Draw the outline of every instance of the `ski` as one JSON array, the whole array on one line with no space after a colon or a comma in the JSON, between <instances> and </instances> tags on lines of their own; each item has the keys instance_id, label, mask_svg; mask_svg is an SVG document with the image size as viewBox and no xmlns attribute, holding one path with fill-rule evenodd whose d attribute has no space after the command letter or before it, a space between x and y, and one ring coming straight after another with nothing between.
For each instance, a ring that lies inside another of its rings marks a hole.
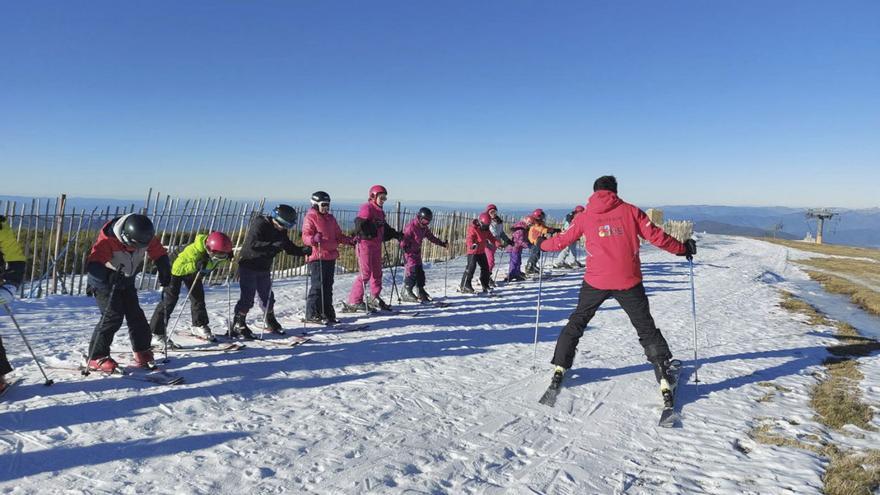
<instances>
[{"instance_id":1,"label":"ski","mask_svg":"<svg viewBox=\"0 0 880 495\"><path fill-rule=\"evenodd\" d=\"M555 371L550 385L539 400L539 403L550 407L554 407L558 395L563 383L564 375L559 371Z\"/></svg>"},{"instance_id":2,"label":"ski","mask_svg":"<svg viewBox=\"0 0 880 495\"><path fill-rule=\"evenodd\" d=\"M260 342L275 345L287 347L296 347L305 343L311 341L311 337L297 336L281 339L259 340L259 339L254 342Z\"/></svg>"},{"instance_id":3,"label":"ski","mask_svg":"<svg viewBox=\"0 0 880 495\"><path fill-rule=\"evenodd\" d=\"M233 343L207 347L184 347L178 346L173 348L169 346L169 350L178 353L189 353L193 352L212 353L225 353L236 352L246 348L246 345L238 342L233 342Z\"/></svg>"},{"instance_id":4,"label":"ski","mask_svg":"<svg viewBox=\"0 0 880 495\"><path fill-rule=\"evenodd\" d=\"M180 375L162 370L157 367L153 369L133 368L122 368L120 367L112 372L108 372L95 370L89 370L89 374L94 374L103 377L116 377L162 385L175 385L183 382L184 378ZM47 369L51 369L84 374L86 367L82 365L75 366L46 366Z\"/></svg>"},{"instance_id":5,"label":"ski","mask_svg":"<svg viewBox=\"0 0 880 495\"><path fill-rule=\"evenodd\" d=\"M21 379L20 378L16 378L11 381L7 382L6 383L6 387L1 391L0 392L0 400L2 400L5 396L13 387L15 385L21 381Z\"/></svg>"},{"instance_id":6,"label":"ski","mask_svg":"<svg viewBox=\"0 0 880 495\"><path fill-rule=\"evenodd\" d=\"M662 393L664 404L660 416L658 424L659 426L668 428L673 427L680 421L680 416L675 410L675 393L677 386L682 364L679 360L671 360L669 366L668 373L672 381L669 390L663 390Z\"/></svg>"}]
</instances>

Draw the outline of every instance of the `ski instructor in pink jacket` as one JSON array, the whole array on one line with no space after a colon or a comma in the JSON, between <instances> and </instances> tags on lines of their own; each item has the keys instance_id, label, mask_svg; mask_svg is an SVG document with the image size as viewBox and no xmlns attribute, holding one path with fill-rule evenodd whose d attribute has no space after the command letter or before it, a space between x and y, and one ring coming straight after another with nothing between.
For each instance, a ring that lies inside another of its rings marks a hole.
<instances>
[{"instance_id":1,"label":"ski instructor in pink jacket","mask_svg":"<svg viewBox=\"0 0 880 495\"><path fill-rule=\"evenodd\" d=\"M571 367L578 343L587 325L601 304L612 296L627 314L636 330L647 359L653 366L658 383L668 378L667 369L672 356L666 341L650 314L649 303L643 284L639 254L640 237L669 252L690 259L696 252L696 244L693 238L681 243L653 224L642 210L620 199L617 194L617 182L614 176L602 176L596 180L585 212L575 217L569 229L561 234L539 243L541 251L558 251L584 236L588 256L587 264L577 306L558 338L552 362L556 367L550 388L561 386L564 372Z\"/></svg>"}]
</instances>

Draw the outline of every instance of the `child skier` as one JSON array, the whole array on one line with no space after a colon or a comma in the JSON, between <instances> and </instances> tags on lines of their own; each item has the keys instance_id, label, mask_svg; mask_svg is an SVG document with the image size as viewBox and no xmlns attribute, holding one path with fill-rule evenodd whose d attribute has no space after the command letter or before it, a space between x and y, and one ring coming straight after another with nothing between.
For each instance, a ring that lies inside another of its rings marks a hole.
<instances>
[{"instance_id":1,"label":"child skier","mask_svg":"<svg viewBox=\"0 0 880 495\"><path fill-rule=\"evenodd\" d=\"M403 237L400 243L405 259L405 272L403 300L410 302L429 302L431 298L424 288L426 282L421 255L422 242L426 238L431 242L445 248L449 245L446 240L441 240L435 236L429 227L433 214L429 208L423 207L418 212L417 216L405 227ZM414 287L418 287L418 296L413 291Z\"/></svg>"},{"instance_id":2,"label":"child skier","mask_svg":"<svg viewBox=\"0 0 880 495\"><path fill-rule=\"evenodd\" d=\"M231 239L223 232L212 232L208 234L198 234L193 242L187 246L173 262L171 282L164 289L161 302L154 311L149 324L156 344L163 345L166 338L166 325L178 301L182 285L186 284L189 293L192 322L191 334L200 339L210 341L216 340L209 326L204 293L204 279L216 268L232 256L233 247ZM167 343L173 347L172 342Z\"/></svg>"},{"instance_id":3,"label":"child skier","mask_svg":"<svg viewBox=\"0 0 880 495\"><path fill-rule=\"evenodd\" d=\"M488 293L490 288L491 274L488 267L486 252L486 246L490 243L494 244L497 240L490 231L491 217L486 213L481 213L478 218L472 221L468 228L466 236L468 263L460 284L460 293L474 293L475 291L472 285L472 280L477 264L480 268L480 280L483 294Z\"/></svg>"},{"instance_id":4,"label":"child skier","mask_svg":"<svg viewBox=\"0 0 880 495\"><path fill-rule=\"evenodd\" d=\"M543 251L556 251L583 237L590 255L576 308L559 336L551 363L556 366L550 388L558 389L562 382L565 371L571 367L577 346L586 326L602 303L610 297L614 298L626 312L635 328L648 361L653 365L656 379L661 385L661 391L668 391L671 384L668 369L672 355L665 339L652 318L641 274L639 257L640 237L669 252L690 259L696 252L696 242L690 239L682 243L652 224L645 213L636 207L621 200L617 195L617 182L613 176L602 176L594 182L594 193L589 199L585 213L577 216L568 230L559 236L544 241L540 247Z\"/></svg>"},{"instance_id":5,"label":"child skier","mask_svg":"<svg viewBox=\"0 0 880 495\"><path fill-rule=\"evenodd\" d=\"M529 229L528 236L529 241L533 246L526 267L526 274L538 273L538 268L537 266L541 252L539 243L560 230L549 227L545 224L546 216L543 210L538 207L531 215L532 224Z\"/></svg>"},{"instance_id":6,"label":"child skier","mask_svg":"<svg viewBox=\"0 0 880 495\"><path fill-rule=\"evenodd\" d=\"M230 337L240 336L250 341L256 337L246 323L247 312L253 307L255 294L259 296L267 330L272 333L283 334L283 328L274 315L274 296L272 292L271 267L275 256L282 250L293 256L308 256L313 252L310 246L295 246L289 237L288 230L293 228L297 222L297 212L290 206L282 203L274 209L271 215L258 215L250 223L242 248L239 261L240 297L235 306L235 312L232 326L230 330Z\"/></svg>"},{"instance_id":7,"label":"child skier","mask_svg":"<svg viewBox=\"0 0 880 495\"><path fill-rule=\"evenodd\" d=\"M493 273L495 266L495 256L498 248L511 245L513 243L504 231L502 218L498 214L496 204L488 204L485 212L490 216L491 221L490 226L490 231L497 240L494 244L487 246L486 252L489 271ZM490 284L494 287L494 280L490 279Z\"/></svg>"},{"instance_id":8,"label":"child skier","mask_svg":"<svg viewBox=\"0 0 880 495\"><path fill-rule=\"evenodd\" d=\"M529 247L527 236L529 217L524 217L522 220L515 223L512 229L512 237L511 242L507 250L509 254L509 269L506 281L509 282L526 280L521 270L522 251Z\"/></svg>"},{"instance_id":9,"label":"child skier","mask_svg":"<svg viewBox=\"0 0 880 495\"><path fill-rule=\"evenodd\" d=\"M312 208L306 214L302 231L303 243L313 249L309 261L309 271L311 279L311 287L307 297L305 321L317 323L333 324L338 322L333 305L333 289L336 261L339 255L338 244L355 245L354 239L344 234L335 218L330 212L331 199L329 194L323 191L317 191L311 197Z\"/></svg>"},{"instance_id":10,"label":"child skier","mask_svg":"<svg viewBox=\"0 0 880 495\"><path fill-rule=\"evenodd\" d=\"M383 206L387 199L387 191L385 187L380 185L373 185L369 191L369 200L362 205L355 220L355 230L360 239L356 247L358 262L360 271L354 282L348 298L348 303L343 303L343 312L361 312L367 310L367 305L372 309L392 310L391 308L380 296L382 288L382 248L385 241L392 239L402 240L403 234L390 227L386 222ZM365 294L367 282L369 285L369 294Z\"/></svg>"},{"instance_id":11,"label":"child skier","mask_svg":"<svg viewBox=\"0 0 880 495\"><path fill-rule=\"evenodd\" d=\"M561 250L553 267L561 269L567 269L577 267L583 268L585 266L577 260L576 249L578 241L576 241L570 245L565 247ZM571 212L566 215L563 227L563 231L569 229L574 218L586 208L578 204ZM567 262L570 258L571 263Z\"/></svg>"},{"instance_id":12,"label":"child skier","mask_svg":"<svg viewBox=\"0 0 880 495\"><path fill-rule=\"evenodd\" d=\"M125 319L134 356L134 364L141 367L153 367L150 327L139 303L135 283L135 276L147 256L156 263L159 282L163 289L169 285L171 278L171 267L167 252L156 237L153 224L147 216L139 214L128 214L107 222L100 231L87 259L88 284L87 293L94 296L102 314L90 341L87 362L88 369L112 373L119 365L110 356L110 347L115 334Z\"/></svg>"},{"instance_id":13,"label":"child skier","mask_svg":"<svg viewBox=\"0 0 880 495\"><path fill-rule=\"evenodd\" d=\"M12 229L6 225L6 218L0 214L0 306L8 305L13 301L18 287L23 279L25 268L25 257ZM8 385L5 379L5 375L11 372L12 368L7 358L0 335L0 396L6 391Z\"/></svg>"}]
</instances>

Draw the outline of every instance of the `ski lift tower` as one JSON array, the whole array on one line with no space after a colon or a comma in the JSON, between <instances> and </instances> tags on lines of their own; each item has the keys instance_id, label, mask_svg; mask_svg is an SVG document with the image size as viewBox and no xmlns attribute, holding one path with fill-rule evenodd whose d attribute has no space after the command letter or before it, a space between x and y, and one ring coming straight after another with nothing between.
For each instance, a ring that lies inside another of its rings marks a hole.
<instances>
[{"instance_id":1,"label":"ski lift tower","mask_svg":"<svg viewBox=\"0 0 880 495\"><path fill-rule=\"evenodd\" d=\"M806 218L816 218L818 223L817 227L816 244L823 244L823 233L824 221L830 219L837 214L826 208L821 209L811 209L806 212Z\"/></svg>"}]
</instances>

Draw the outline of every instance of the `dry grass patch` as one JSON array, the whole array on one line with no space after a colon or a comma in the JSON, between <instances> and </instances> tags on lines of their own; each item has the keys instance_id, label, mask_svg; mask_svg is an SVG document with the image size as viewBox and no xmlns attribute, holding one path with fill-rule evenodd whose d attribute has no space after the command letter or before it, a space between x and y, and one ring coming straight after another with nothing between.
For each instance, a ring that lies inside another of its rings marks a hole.
<instances>
[{"instance_id":1,"label":"dry grass patch","mask_svg":"<svg viewBox=\"0 0 880 495\"><path fill-rule=\"evenodd\" d=\"M824 363L828 374L827 378L816 385L811 392L811 405L817 414L817 420L833 429L841 430L847 423L869 431L874 429L870 423L873 418L873 413L870 407L861 401L861 393L857 385L863 377L862 373L858 370L858 361L851 359L830 358Z\"/></svg>"},{"instance_id":2,"label":"dry grass patch","mask_svg":"<svg viewBox=\"0 0 880 495\"><path fill-rule=\"evenodd\" d=\"M787 291L780 291L783 300L778 305L788 311L794 313L801 314L808 317L808 324L814 326L822 325L831 326L832 322L828 319L813 306Z\"/></svg>"},{"instance_id":3,"label":"dry grass patch","mask_svg":"<svg viewBox=\"0 0 880 495\"><path fill-rule=\"evenodd\" d=\"M875 315L880 315L880 294L865 287L840 277L821 272L817 272L812 270L805 270L810 278L820 283L827 292L845 295L849 296L852 302L861 308Z\"/></svg>"},{"instance_id":4,"label":"dry grass patch","mask_svg":"<svg viewBox=\"0 0 880 495\"><path fill-rule=\"evenodd\" d=\"M822 244L820 245L802 242L768 238L760 238L761 240L809 252L814 252L829 255L868 258L880 261L880 250L876 249L830 244Z\"/></svg>"},{"instance_id":5,"label":"dry grass patch","mask_svg":"<svg viewBox=\"0 0 880 495\"><path fill-rule=\"evenodd\" d=\"M830 461L823 478L825 495L871 495L880 485L880 450L871 450L861 453L846 452L846 453L838 452L836 448L826 454Z\"/></svg>"}]
</instances>

